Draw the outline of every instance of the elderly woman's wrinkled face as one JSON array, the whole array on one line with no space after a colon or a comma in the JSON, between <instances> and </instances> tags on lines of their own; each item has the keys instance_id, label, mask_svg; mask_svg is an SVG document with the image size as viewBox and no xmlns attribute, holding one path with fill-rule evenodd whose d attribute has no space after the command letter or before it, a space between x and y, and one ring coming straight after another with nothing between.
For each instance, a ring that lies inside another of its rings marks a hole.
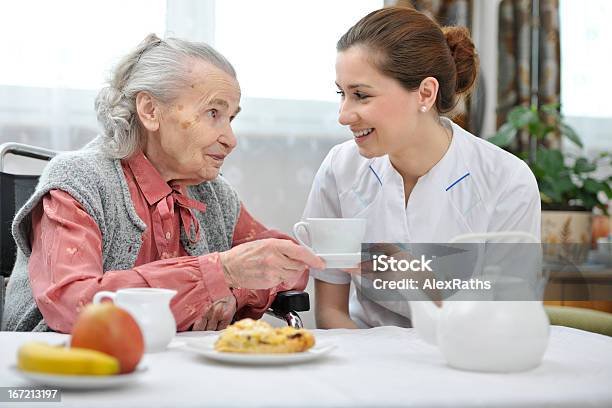
<instances>
[{"instance_id":1,"label":"elderly woman's wrinkled face","mask_svg":"<svg viewBox=\"0 0 612 408\"><path fill-rule=\"evenodd\" d=\"M230 75L208 63L197 61L188 65L192 80L188 87L169 105L162 107L157 135L160 150L156 165L165 178L181 184L196 184L216 178L225 158L238 144L230 124L239 111L240 89L237 80Z\"/></svg>"}]
</instances>

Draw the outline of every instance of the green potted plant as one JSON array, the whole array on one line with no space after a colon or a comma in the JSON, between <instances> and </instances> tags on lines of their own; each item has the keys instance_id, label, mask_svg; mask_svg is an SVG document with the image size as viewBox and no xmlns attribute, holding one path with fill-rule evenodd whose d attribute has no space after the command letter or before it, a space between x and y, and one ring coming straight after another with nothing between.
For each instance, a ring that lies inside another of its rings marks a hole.
<instances>
[{"instance_id":1,"label":"green potted plant","mask_svg":"<svg viewBox=\"0 0 612 408\"><path fill-rule=\"evenodd\" d=\"M579 148L583 147L581 139L571 126L566 123L560 113L558 103L538 107L518 106L511 110L506 121L489 141L503 148L508 148L521 132L527 133L532 143L528 149L513 153L527 161L537 180L542 202L542 242L556 244L578 243L583 244L590 243L592 215L595 208L607 215L607 199L612 199L612 176L596 176L597 170L612 164L612 157L607 151L591 159L579 154L566 153L559 148L550 147L550 136L559 135L567 139ZM570 256L574 262L584 261L587 245L577 245L576 250L581 252Z\"/></svg>"}]
</instances>

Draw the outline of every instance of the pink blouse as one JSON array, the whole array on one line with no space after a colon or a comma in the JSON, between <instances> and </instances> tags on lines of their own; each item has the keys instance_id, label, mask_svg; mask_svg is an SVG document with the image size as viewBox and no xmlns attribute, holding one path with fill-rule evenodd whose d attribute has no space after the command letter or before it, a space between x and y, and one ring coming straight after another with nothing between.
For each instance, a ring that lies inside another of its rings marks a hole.
<instances>
[{"instance_id":1,"label":"pink blouse","mask_svg":"<svg viewBox=\"0 0 612 408\"><path fill-rule=\"evenodd\" d=\"M205 211L205 204L192 200L185 195L182 187L168 185L143 153L121 162L133 203L138 215L148 225L142 236L142 244L133 269L102 272L102 237L97 223L72 196L62 190L50 190L32 212L31 253L28 266L29 275L35 301L49 327L56 331L69 333L80 309L91 300L96 292L103 290L113 291L130 287L158 287L174 289L178 292L170 304L179 331L189 330L205 313L214 302L232 294L237 300L236 319L247 317L259 318L274 300L277 292L291 289L304 290L308 277L307 270L294 286L284 283L267 290L253 290L229 288L225 280L219 254L215 253L199 256L188 256L180 241L180 224L189 232L189 225L194 224L196 234L189 239L194 240L203 232L191 211ZM245 242L267 238L292 239L280 232L267 229L250 215L242 204L239 216L234 232L232 246Z\"/></svg>"}]
</instances>

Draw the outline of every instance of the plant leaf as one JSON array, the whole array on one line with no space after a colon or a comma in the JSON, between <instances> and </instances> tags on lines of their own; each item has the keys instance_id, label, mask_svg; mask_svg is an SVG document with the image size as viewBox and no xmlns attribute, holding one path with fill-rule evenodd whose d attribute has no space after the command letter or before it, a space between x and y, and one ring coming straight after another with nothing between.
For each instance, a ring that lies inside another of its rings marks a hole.
<instances>
[{"instance_id":1,"label":"plant leaf","mask_svg":"<svg viewBox=\"0 0 612 408\"><path fill-rule=\"evenodd\" d=\"M540 147L537 151L536 158L536 162L547 175L554 177L558 177L559 174L566 169L562 153L556 149L548 149Z\"/></svg>"},{"instance_id":2,"label":"plant leaf","mask_svg":"<svg viewBox=\"0 0 612 408\"><path fill-rule=\"evenodd\" d=\"M530 123L540 120L539 119L536 112L529 108L524 106L518 106L512 109L508 115L508 122L512 124L516 128L523 128Z\"/></svg>"},{"instance_id":3,"label":"plant leaf","mask_svg":"<svg viewBox=\"0 0 612 408\"><path fill-rule=\"evenodd\" d=\"M603 182L603 189L602 189L606 195L608 199L612 199L612 188L610 185L610 179L608 180Z\"/></svg>"},{"instance_id":4,"label":"plant leaf","mask_svg":"<svg viewBox=\"0 0 612 408\"><path fill-rule=\"evenodd\" d=\"M540 192L540 197L542 202L550 204L553 200L546 194L544 192Z\"/></svg>"},{"instance_id":5,"label":"plant leaf","mask_svg":"<svg viewBox=\"0 0 612 408\"><path fill-rule=\"evenodd\" d=\"M497 133L488 139L487 140L492 143L500 147L504 147L509 145L513 142L515 138L517 133L517 129L513 127L510 123L504 123L500 128Z\"/></svg>"},{"instance_id":6,"label":"plant leaf","mask_svg":"<svg viewBox=\"0 0 612 408\"><path fill-rule=\"evenodd\" d=\"M600 192L600 191L604 191L604 183L591 178L587 178L584 182L583 188L587 191L596 194Z\"/></svg>"},{"instance_id":7,"label":"plant leaf","mask_svg":"<svg viewBox=\"0 0 612 408\"><path fill-rule=\"evenodd\" d=\"M579 201L580 199L580 204L586 208L588 210L592 210L595 206L599 204L599 201L596 195L597 194L590 194L586 192L583 190L579 190L577 193L577 197Z\"/></svg>"},{"instance_id":8,"label":"plant leaf","mask_svg":"<svg viewBox=\"0 0 612 408\"><path fill-rule=\"evenodd\" d=\"M565 176L558 178L554 184L556 188L556 190L560 192L560 193L564 193L572 190L575 186L570 176L566 174Z\"/></svg>"},{"instance_id":9,"label":"plant leaf","mask_svg":"<svg viewBox=\"0 0 612 408\"><path fill-rule=\"evenodd\" d=\"M566 137L575 144L582 149L583 145L583 144L581 139L574 130L573 128L568 125L562 122L559 126L562 135Z\"/></svg>"},{"instance_id":10,"label":"plant leaf","mask_svg":"<svg viewBox=\"0 0 612 408\"><path fill-rule=\"evenodd\" d=\"M574 171L577 173L589 173L595 171L597 168L596 164L594 163L589 162L586 158L583 157L579 157L575 162L574 167Z\"/></svg>"},{"instance_id":11,"label":"plant leaf","mask_svg":"<svg viewBox=\"0 0 612 408\"><path fill-rule=\"evenodd\" d=\"M541 110L548 115L554 117L558 122L561 118L560 109L560 104L558 103L553 103L551 104L545 104L541 106Z\"/></svg>"},{"instance_id":12,"label":"plant leaf","mask_svg":"<svg viewBox=\"0 0 612 408\"><path fill-rule=\"evenodd\" d=\"M527 125L529 133L534 136L539 140L540 140L544 139L549 132L547 132L547 126L542 122L538 120L539 121L533 121L531 122Z\"/></svg>"}]
</instances>

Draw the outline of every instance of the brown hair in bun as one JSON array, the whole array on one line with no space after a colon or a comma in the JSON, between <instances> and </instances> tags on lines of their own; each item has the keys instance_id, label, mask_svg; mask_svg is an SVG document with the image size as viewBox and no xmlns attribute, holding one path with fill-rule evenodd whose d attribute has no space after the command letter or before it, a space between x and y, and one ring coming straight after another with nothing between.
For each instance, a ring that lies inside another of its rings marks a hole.
<instances>
[{"instance_id":1,"label":"brown hair in bun","mask_svg":"<svg viewBox=\"0 0 612 408\"><path fill-rule=\"evenodd\" d=\"M406 90L413 91L417 89L424 78L435 77L440 84L436 100L436 108L439 113L445 113L455 108L458 94L469 94L476 80L478 71L478 55L466 27L449 27L441 28L437 23L421 12L409 7L388 7L373 12L364 17L346 32L337 43L337 51L341 52L355 45L366 46L372 53L372 62L384 74L397 80Z\"/></svg>"},{"instance_id":2,"label":"brown hair in bun","mask_svg":"<svg viewBox=\"0 0 612 408\"><path fill-rule=\"evenodd\" d=\"M477 76L479 61L475 47L470 37L470 33L466 27L445 27L441 29L444 34L455 63L457 74L456 94L470 93L476 81Z\"/></svg>"}]
</instances>

